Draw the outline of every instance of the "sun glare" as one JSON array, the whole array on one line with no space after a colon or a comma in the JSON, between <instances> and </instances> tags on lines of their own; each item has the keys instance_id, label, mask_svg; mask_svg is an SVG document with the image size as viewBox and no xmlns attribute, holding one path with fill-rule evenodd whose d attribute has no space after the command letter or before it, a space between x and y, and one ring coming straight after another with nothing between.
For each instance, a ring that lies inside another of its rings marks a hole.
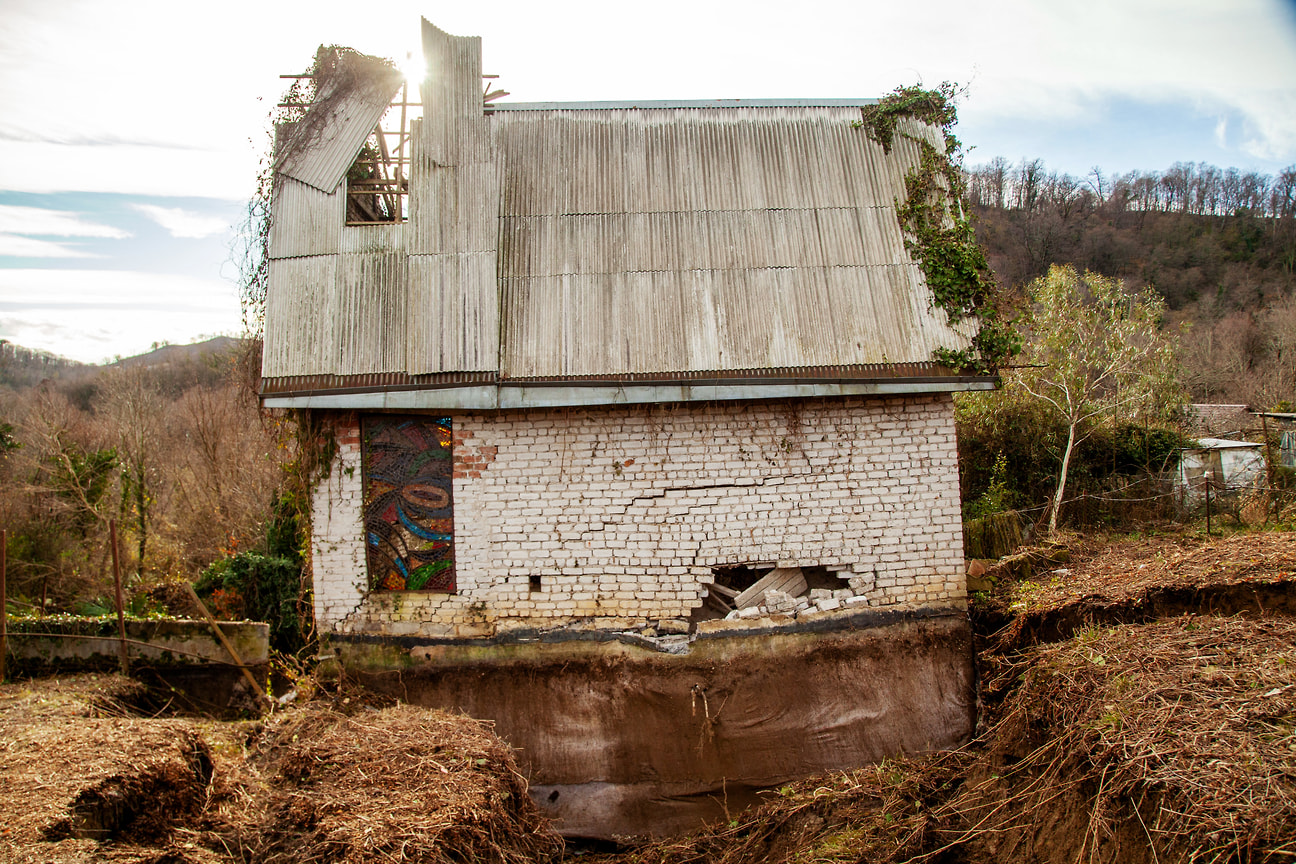
<instances>
[{"instance_id":1,"label":"sun glare","mask_svg":"<svg viewBox=\"0 0 1296 864\"><path fill-rule=\"evenodd\" d=\"M426 75L426 63L421 52L407 52L405 60L401 65L401 69L404 76L407 81L413 83L421 83Z\"/></svg>"}]
</instances>

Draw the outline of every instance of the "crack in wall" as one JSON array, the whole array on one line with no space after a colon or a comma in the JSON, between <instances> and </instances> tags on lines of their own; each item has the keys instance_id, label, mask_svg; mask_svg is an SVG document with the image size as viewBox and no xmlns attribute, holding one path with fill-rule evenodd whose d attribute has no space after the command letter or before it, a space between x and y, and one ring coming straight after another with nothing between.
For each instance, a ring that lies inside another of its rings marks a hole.
<instances>
[{"instance_id":1,"label":"crack in wall","mask_svg":"<svg viewBox=\"0 0 1296 864\"><path fill-rule=\"evenodd\" d=\"M671 492L698 492L716 489L739 488L752 488L766 484L764 479L743 482L725 483L693 486L664 487L650 494L634 496L626 506L627 510L640 501L649 501L665 497Z\"/></svg>"}]
</instances>

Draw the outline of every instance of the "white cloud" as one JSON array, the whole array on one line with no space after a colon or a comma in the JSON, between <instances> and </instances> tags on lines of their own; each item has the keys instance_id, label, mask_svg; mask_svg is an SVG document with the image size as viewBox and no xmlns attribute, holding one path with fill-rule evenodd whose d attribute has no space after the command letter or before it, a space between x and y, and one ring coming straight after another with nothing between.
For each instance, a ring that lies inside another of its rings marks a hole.
<instances>
[{"instance_id":1,"label":"white cloud","mask_svg":"<svg viewBox=\"0 0 1296 864\"><path fill-rule=\"evenodd\" d=\"M142 213L166 229L173 237L199 239L224 233L230 227L226 220L220 217L208 216L178 208L171 208L145 204L131 204L133 208Z\"/></svg>"},{"instance_id":2,"label":"white cloud","mask_svg":"<svg viewBox=\"0 0 1296 864\"><path fill-rule=\"evenodd\" d=\"M27 347L37 348L86 362L97 362L115 355L129 356L146 350L154 341L189 342L204 334L241 332L242 322L235 286L225 280L137 271L84 270L0 269L0 336Z\"/></svg>"},{"instance_id":3,"label":"white cloud","mask_svg":"<svg viewBox=\"0 0 1296 864\"><path fill-rule=\"evenodd\" d=\"M81 213L43 208L9 205L0 205L0 232L15 234L42 236L82 237L120 239L130 237L129 233L113 226L85 221Z\"/></svg>"},{"instance_id":4,"label":"white cloud","mask_svg":"<svg viewBox=\"0 0 1296 864\"><path fill-rule=\"evenodd\" d=\"M27 258L55 258L70 259L99 257L66 244L0 232L0 256Z\"/></svg>"},{"instance_id":5,"label":"white cloud","mask_svg":"<svg viewBox=\"0 0 1296 864\"><path fill-rule=\"evenodd\" d=\"M0 33L0 188L46 191L62 189L243 198L251 192L273 105L284 86L277 74L302 70L319 44L349 44L361 51L399 58L417 44L419 11L452 34L482 36L485 66L518 101L659 98L877 96L900 84L954 80L973 85L964 111L1032 126L1089 114L1109 100L1180 103L1209 117L1230 116L1232 141L1275 160L1296 161L1296 113L1289 101L1296 76L1296 30L1282 0L1093 0L1083 3L1030 0L929 0L920 4L802 0L792 13L784 2L753 0L740 8L731 2L660 0L649 17L636 5L576 0L501 0L495 4L428 4L391 0L381 16L355 16L355 3L317 0L303 16L301 4L234 0L214 6L160 0L5 0L4 26ZM78 105L77 111L51 115L50 104ZM104 98L83 98L87 79ZM1185 141L1183 160L1198 158Z\"/></svg>"},{"instance_id":6,"label":"white cloud","mask_svg":"<svg viewBox=\"0 0 1296 864\"><path fill-rule=\"evenodd\" d=\"M166 149L129 145L92 145L56 144L0 138L0 189L38 193L65 191L125 193L155 196L189 196L236 200L246 199L254 190L257 171L257 155L249 147L246 152L222 153L181 149ZM25 169L30 164L54 164L60 166L58 172L35 172Z\"/></svg>"}]
</instances>

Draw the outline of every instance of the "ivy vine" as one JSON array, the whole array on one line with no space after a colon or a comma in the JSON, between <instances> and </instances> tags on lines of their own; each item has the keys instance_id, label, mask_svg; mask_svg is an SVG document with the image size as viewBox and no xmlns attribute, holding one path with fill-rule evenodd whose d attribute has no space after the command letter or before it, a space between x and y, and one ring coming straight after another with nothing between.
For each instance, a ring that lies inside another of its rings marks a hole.
<instances>
[{"instance_id":1,"label":"ivy vine","mask_svg":"<svg viewBox=\"0 0 1296 864\"><path fill-rule=\"evenodd\" d=\"M239 272L238 281L245 330L256 338L262 336L269 277L269 242L271 210L276 164L286 148L307 148L317 143L342 100L368 82L399 73L391 61L366 55L348 47L336 45L320 45L306 71L294 79L269 117L266 146L261 159L254 193L250 199L232 251ZM284 135L277 141L276 130L281 128Z\"/></svg>"},{"instance_id":2,"label":"ivy vine","mask_svg":"<svg viewBox=\"0 0 1296 864\"><path fill-rule=\"evenodd\" d=\"M914 86L900 88L862 111L861 127L889 153L893 144L899 122L907 116L941 129L944 141L943 152L924 140L914 138L921 151L920 164L905 177L906 200L895 205L908 252L919 262L935 304L946 312L951 323L975 316L981 324L968 349L937 348L932 352L934 361L963 373L990 374L1020 350L1020 338L1000 313L1001 293L965 210L966 183L961 168L961 144L951 131L956 121L956 86L946 81L933 91Z\"/></svg>"}]
</instances>

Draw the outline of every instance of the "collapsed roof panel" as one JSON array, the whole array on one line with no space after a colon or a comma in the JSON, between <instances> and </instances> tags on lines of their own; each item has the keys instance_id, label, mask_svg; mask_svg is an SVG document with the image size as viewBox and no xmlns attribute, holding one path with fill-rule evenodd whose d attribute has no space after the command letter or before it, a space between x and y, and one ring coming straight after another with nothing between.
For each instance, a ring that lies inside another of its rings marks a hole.
<instances>
[{"instance_id":1,"label":"collapsed roof panel","mask_svg":"<svg viewBox=\"0 0 1296 864\"><path fill-rule=\"evenodd\" d=\"M287 135L280 136L280 149L274 165L275 172L299 181L328 194L338 187L369 135L381 119L403 82L402 74L385 60L351 52L339 53L327 72L318 73L315 99L304 117L294 125Z\"/></svg>"}]
</instances>

